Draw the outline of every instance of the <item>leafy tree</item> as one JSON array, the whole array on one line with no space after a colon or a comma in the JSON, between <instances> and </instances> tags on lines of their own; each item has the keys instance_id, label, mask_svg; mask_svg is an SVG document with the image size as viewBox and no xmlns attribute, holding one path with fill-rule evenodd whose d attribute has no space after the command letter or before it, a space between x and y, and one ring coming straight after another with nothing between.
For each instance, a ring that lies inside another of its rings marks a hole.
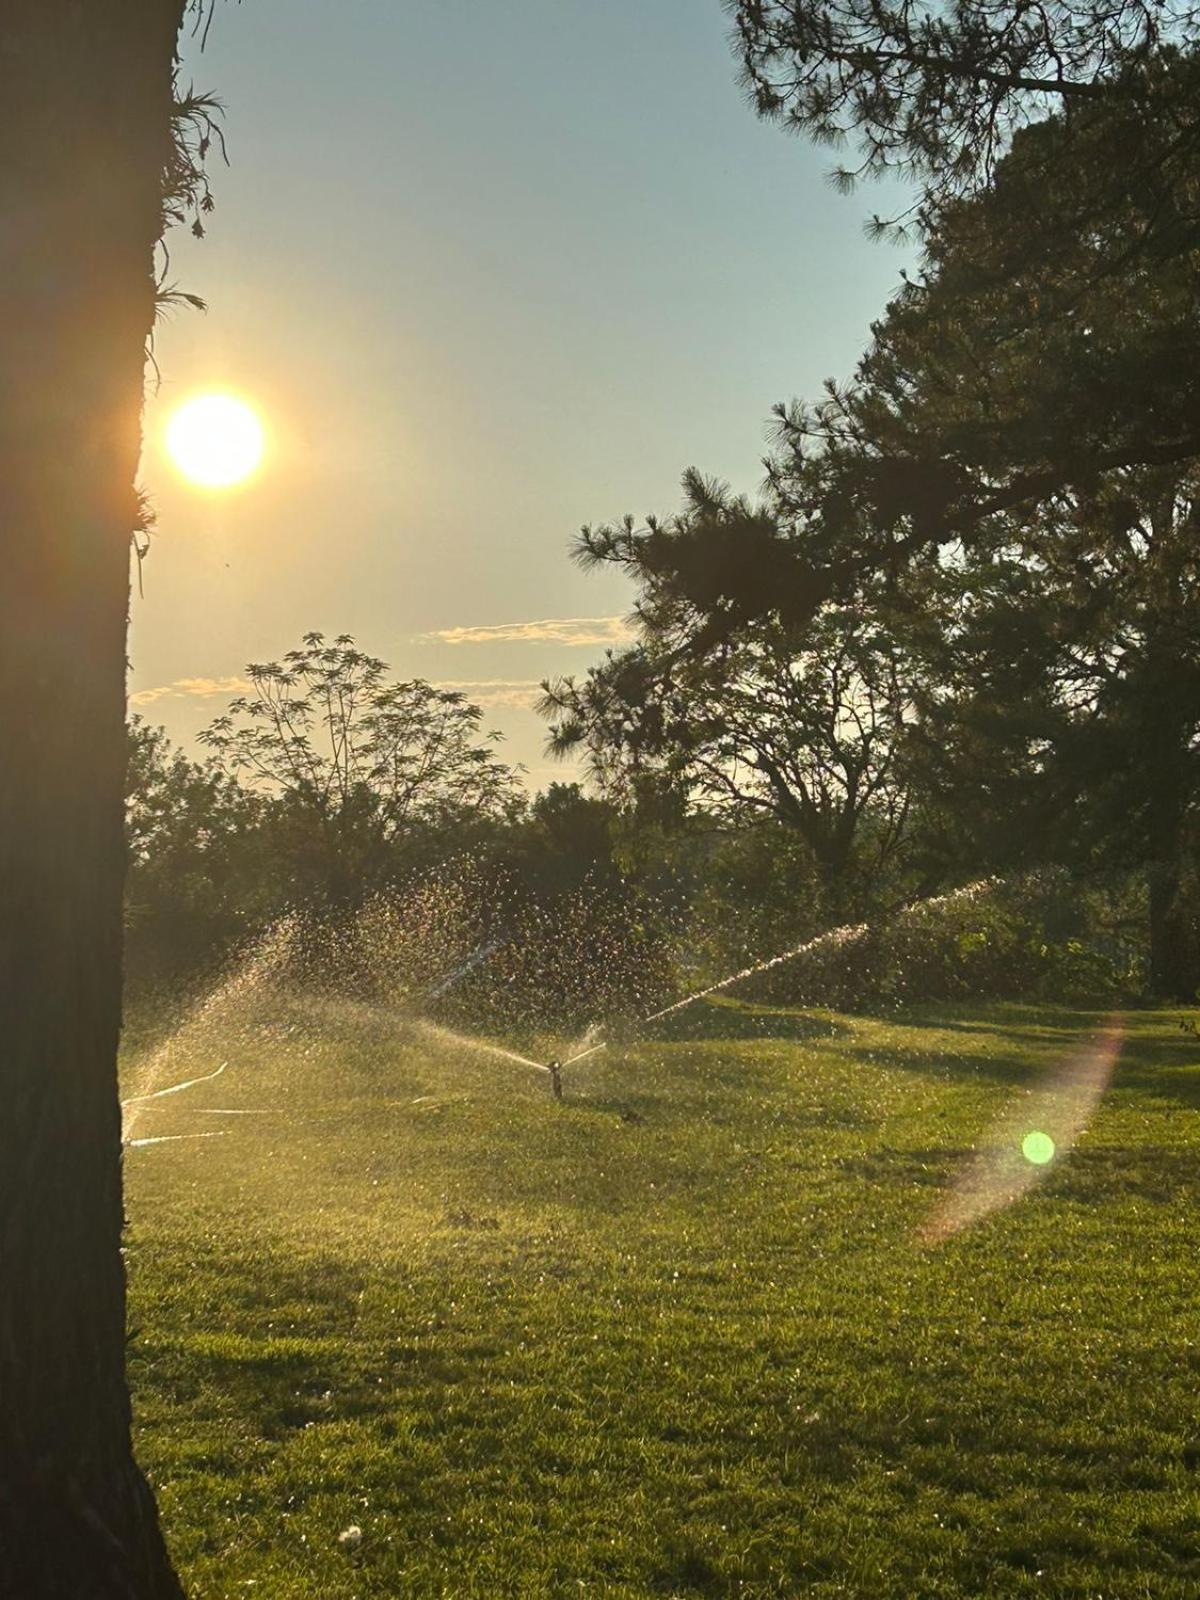
<instances>
[{"instance_id":1,"label":"leafy tree","mask_svg":"<svg viewBox=\"0 0 1200 1600\"><path fill-rule=\"evenodd\" d=\"M606 800L587 795L578 784L554 783L533 798L520 833L519 861L525 877L542 893L563 894L581 887L586 881L595 884L612 880L617 874L615 855L619 818L616 808Z\"/></svg>"},{"instance_id":2,"label":"leafy tree","mask_svg":"<svg viewBox=\"0 0 1200 1600\"><path fill-rule=\"evenodd\" d=\"M1139 870L1146 876L1152 986L1159 995L1191 997L1200 981L1193 889L1200 793L1200 543L1197 538L1200 507L1195 476L1127 475L1118 492L1058 507L1054 528L1013 529L1004 544L941 570L943 603L932 611L930 691L920 707L921 774L943 824L942 848L1003 868L1057 860L1092 869Z\"/></svg>"},{"instance_id":3,"label":"leafy tree","mask_svg":"<svg viewBox=\"0 0 1200 1600\"><path fill-rule=\"evenodd\" d=\"M778 432L764 503L724 517L699 514L693 502L675 520L584 529L580 548L590 557L616 563L703 608L708 622L696 639L704 647L740 621L772 614L800 623L829 599L851 599L868 573L886 581L916 556L957 541L986 544L996 518L1036 519L1058 497L1095 492L1132 471L1162 467L1184 472L1200 455L1200 346L1194 314L1199 254L1200 155L1191 138L1200 96L1200 62L1165 63L1162 114L1144 122L1122 101L1102 101L1022 130L985 191L945 203L927 225L923 275L902 287L880 322L849 386L829 385L821 403L777 408ZM1169 166L1174 176L1166 194L1144 180Z\"/></svg>"},{"instance_id":4,"label":"leafy tree","mask_svg":"<svg viewBox=\"0 0 1200 1600\"><path fill-rule=\"evenodd\" d=\"M609 656L580 683L569 677L547 685L541 712L551 719L550 750L559 756L585 751L594 776L608 794L631 801L651 789L674 791L708 817L738 826L769 822L791 831L808 847L824 887L838 899L891 863L904 842L909 806L898 760L910 698L902 655L888 631L861 612L826 607L801 636L771 618L740 629L707 649L696 649L693 634L706 626L704 612L647 579L641 596L642 643ZM749 510L717 486L695 485L694 497L702 513L746 517Z\"/></svg>"},{"instance_id":5,"label":"leafy tree","mask_svg":"<svg viewBox=\"0 0 1200 1600\"><path fill-rule=\"evenodd\" d=\"M1019 508L1029 515L1062 491L1117 470L1186 465L1200 455L1194 314L1200 185L1200 32L1195 11L1170 0L1108 4L880 5L871 0L744 0L735 8L744 67L760 111L820 140L858 140L861 174L900 167L924 185L916 206L926 252L923 276L897 297L848 391L831 390L823 406L780 409L783 462L772 471L784 507L819 525L828 548L813 540L801 587L835 589L841 576L827 549L856 536L858 561L883 566L916 545L958 537L970 540L991 515ZM926 385L913 405L913 325ZM942 415L931 412L932 382L941 384Z\"/></svg>"},{"instance_id":6,"label":"leafy tree","mask_svg":"<svg viewBox=\"0 0 1200 1600\"><path fill-rule=\"evenodd\" d=\"M222 770L272 798L275 824L291 835L291 861L318 892L333 900L355 900L377 885L402 844L425 832L445 833L471 820L502 817L521 800L515 773L496 758L498 734L481 732L482 712L459 694L419 680L389 682L387 664L358 650L349 635L330 642L313 632L281 661L247 667L255 694L240 697L202 736Z\"/></svg>"},{"instance_id":7,"label":"leafy tree","mask_svg":"<svg viewBox=\"0 0 1200 1600\"><path fill-rule=\"evenodd\" d=\"M129 723L126 780L126 836L131 865L137 867L178 854L188 843L203 852L254 813L253 799L212 763L195 763L171 745L164 729L147 724L139 715Z\"/></svg>"},{"instance_id":8,"label":"leafy tree","mask_svg":"<svg viewBox=\"0 0 1200 1600\"><path fill-rule=\"evenodd\" d=\"M1074 859L1121 860L1148 875L1152 982L1160 994L1191 993L1200 975L1181 893L1194 826L1200 649L1195 600L1197 401L1196 257L1179 242L1191 240L1200 167L1165 200L1132 176L1113 182L1133 131L1109 104L1023 130L984 194L946 207L930 234L927 277L903 289L876 330L853 387L811 412L786 415L771 484L777 502L798 529L797 550L831 580L843 561L852 573L882 572L920 608L932 573L943 592L935 627L955 648L933 666L944 698L924 708L930 747L958 753L956 793L974 834L987 816L1006 816L1010 831ZM1141 154L1163 136L1162 159L1180 132L1165 121L1140 136ZM1079 205L1090 184L1107 188L1111 204L1104 216ZM1176 75L1197 83L1194 63L1177 63Z\"/></svg>"},{"instance_id":9,"label":"leafy tree","mask_svg":"<svg viewBox=\"0 0 1200 1600\"><path fill-rule=\"evenodd\" d=\"M265 803L210 762L198 763L171 745L164 731L134 717L129 727L129 756L126 780L126 832L130 866L126 887L127 971L140 976L177 975L184 969L208 966L235 938L266 921L280 906L263 879Z\"/></svg>"},{"instance_id":10,"label":"leafy tree","mask_svg":"<svg viewBox=\"0 0 1200 1600\"><path fill-rule=\"evenodd\" d=\"M871 0L745 0L736 9L745 65L760 109L817 138L862 140L863 172L905 166L926 184L917 208L925 252L923 270L891 303L849 387L830 386L822 403L777 408L779 431L765 503L715 515L691 502L677 519L584 529L583 550L672 589L707 614L695 638L703 649L741 621L772 615L800 623L831 599L851 599L864 573L890 575L921 550L985 537L989 519L1014 513L1031 518L1057 496L1142 467L1185 469L1200 456L1199 349L1194 313L1200 238L1200 59L1182 50L1195 36L1194 13L1171 5L1041 6L880 7Z\"/></svg>"},{"instance_id":11,"label":"leafy tree","mask_svg":"<svg viewBox=\"0 0 1200 1600\"><path fill-rule=\"evenodd\" d=\"M147 1600L180 1595L160 1536L152 1497L132 1458L126 1384L120 1135L116 1058L120 1022L126 635L130 539L142 518L135 490L145 354L158 299L155 253L169 212L202 199L189 132L204 105L175 101L176 43L186 0L127 0L106 6L69 0L20 0L5 8L0 72L6 131L0 179L3 382L0 401L0 516L6 565L0 591L0 862L0 1025L4 1113L0 1133L0 1593L28 1600Z\"/></svg>"},{"instance_id":12,"label":"leafy tree","mask_svg":"<svg viewBox=\"0 0 1200 1600\"><path fill-rule=\"evenodd\" d=\"M1023 130L984 194L946 207L926 237L926 271L891 302L848 389L831 388L821 405L780 411L780 449L771 469L771 483L783 513L805 521L811 553L836 583L832 550L862 566L888 566L915 550L955 539L986 540L988 520L1014 513L1032 519L1057 499L1090 492L1140 468L1184 468L1200 455L1196 254L1200 159L1193 160L1165 198L1145 186L1142 169L1164 163L1180 132L1165 118L1137 130L1103 106ZM1192 104L1200 104L1200 63L1177 69L1193 86ZM1106 194L1103 215L1089 203L1098 188Z\"/></svg>"}]
</instances>

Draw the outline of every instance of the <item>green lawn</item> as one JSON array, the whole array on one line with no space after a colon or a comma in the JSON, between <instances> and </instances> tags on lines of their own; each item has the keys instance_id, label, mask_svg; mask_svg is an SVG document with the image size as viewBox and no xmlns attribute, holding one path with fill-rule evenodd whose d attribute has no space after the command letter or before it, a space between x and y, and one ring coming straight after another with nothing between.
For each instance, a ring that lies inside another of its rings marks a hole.
<instances>
[{"instance_id":1,"label":"green lawn","mask_svg":"<svg viewBox=\"0 0 1200 1600\"><path fill-rule=\"evenodd\" d=\"M1133 1014L1113 1083L1082 1140L1019 1202L933 1248L918 1233L992 1122L1048 1077L1099 1017L1007 1007L876 1020L715 1004L684 1014L673 1037L600 1054L567 1076L567 1103L555 1105L544 1078L516 1065L422 1042L369 1008L311 1001L250 1027L244 1005L216 1009L156 1067L155 1085L230 1061L223 1077L146 1106L135 1135L222 1134L136 1148L127 1155L133 1375L140 1444L189 1593L200 1597L811 1596L1192 1597L1200 1593L1200 1044L1171 1013ZM127 1084L144 1088L144 1048L133 1039ZM338 1544L353 1523L362 1544Z\"/></svg>"}]
</instances>

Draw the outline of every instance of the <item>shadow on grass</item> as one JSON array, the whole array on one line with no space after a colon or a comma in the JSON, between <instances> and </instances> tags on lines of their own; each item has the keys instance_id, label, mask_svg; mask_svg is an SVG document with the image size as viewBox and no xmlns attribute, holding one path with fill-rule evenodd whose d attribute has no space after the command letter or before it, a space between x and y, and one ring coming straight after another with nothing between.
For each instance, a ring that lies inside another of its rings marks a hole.
<instances>
[{"instance_id":1,"label":"shadow on grass","mask_svg":"<svg viewBox=\"0 0 1200 1600\"><path fill-rule=\"evenodd\" d=\"M826 1015L790 1008L753 1007L717 1000L701 1000L649 1027L646 1037L668 1042L772 1041L808 1042L850 1036L852 1030L848 1024Z\"/></svg>"},{"instance_id":2,"label":"shadow on grass","mask_svg":"<svg viewBox=\"0 0 1200 1600\"><path fill-rule=\"evenodd\" d=\"M1117 1197L1133 1197L1161 1204L1170 1203L1184 1195L1194 1196L1200 1183L1200 1149L1143 1145L1133 1148L1084 1148L1074 1150L1045 1180L1044 1193L1078 1203L1100 1204Z\"/></svg>"},{"instance_id":3,"label":"shadow on grass","mask_svg":"<svg viewBox=\"0 0 1200 1600\"><path fill-rule=\"evenodd\" d=\"M1135 1029L1127 1037L1115 1073L1113 1087L1114 1091L1132 1093L1141 1098L1150 1098L1177 1103L1192 1109L1200 1109L1200 1040L1182 1028L1170 1035L1144 1033Z\"/></svg>"},{"instance_id":4,"label":"shadow on grass","mask_svg":"<svg viewBox=\"0 0 1200 1600\"><path fill-rule=\"evenodd\" d=\"M1034 1086L1090 1037L1100 1034L1111 1012L1045 1012L1045 1023L1039 1027L1014 1026L1004 1015L985 1021L948 1019L933 1012L911 1012L886 1019L891 1028L963 1036L965 1048L925 1043L876 1045L867 1040L844 1048L845 1055L871 1065L946 1079L960 1078L1011 1086ZM1181 1028L1176 1034L1145 1031L1134 1021L1125 1035L1109 1092L1176 1102L1190 1108L1200 1108L1200 1041ZM971 1047L973 1040L994 1039L992 1051Z\"/></svg>"},{"instance_id":5,"label":"shadow on grass","mask_svg":"<svg viewBox=\"0 0 1200 1600\"><path fill-rule=\"evenodd\" d=\"M1025 1086L1034 1082L1050 1068L1056 1058L1038 1061L1012 1056L971 1051L930 1050L926 1048L861 1044L843 1050L849 1059L874 1068L891 1069L946 1081L955 1079L1009 1086Z\"/></svg>"},{"instance_id":6,"label":"shadow on grass","mask_svg":"<svg viewBox=\"0 0 1200 1600\"><path fill-rule=\"evenodd\" d=\"M1119 1198L1132 1197L1162 1204L1195 1194L1200 1181L1200 1154L1195 1149L1144 1145L1133 1148L1086 1148L1072 1150L1044 1176L1039 1186L1043 1195L1072 1202L1098 1205ZM978 1152L968 1147L938 1147L902 1149L884 1147L838 1159L837 1166L848 1175L886 1186L913 1185L937 1189L947 1188Z\"/></svg>"},{"instance_id":7,"label":"shadow on grass","mask_svg":"<svg viewBox=\"0 0 1200 1600\"><path fill-rule=\"evenodd\" d=\"M1114 1014L1110 1010L1064 1010L1003 1006L986 1018L959 1017L926 1007L878 1018L894 1027L996 1039L1000 1050L1034 1047L1038 1055L1024 1062L1006 1061L1002 1053L991 1056L976 1052L935 1056L926 1051L896 1047L857 1051L871 1060L913 1071L939 1062L1005 1083L1023 1082L1051 1063L1055 1050L1065 1050L1088 1035L1098 1033ZM1124 1014L1127 1027L1111 1090L1161 1099L1200 1109L1200 1039L1183 1027L1172 1028L1176 1015L1139 1011ZM1153 1032L1143 1025L1146 1021L1157 1029Z\"/></svg>"},{"instance_id":8,"label":"shadow on grass","mask_svg":"<svg viewBox=\"0 0 1200 1600\"><path fill-rule=\"evenodd\" d=\"M1053 1031L1080 1031L1090 1026L1097 1027L1113 1014L1114 1007L1049 1002L1029 1003L981 998L976 1000L966 999L906 1003L885 1016L901 1025L911 1025L951 1031L1022 1034L1035 1037Z\"/></svg>"},{"instance_id":9,"label":"shadow on grass","mask_svg":"<svg viewBox=\"0 0 1200 1600\"><path fill-rule=\"evenodd\" d=\"M921 1149L901 1150L885 1146L866 1152L842 1157L836 1163L840 1170L852 1176L891 1186L904 1183L939 1188L947 1186L961 1165L973 1157L974 1151L965 1147L933 1147Z\"/></svg>"},{"instance_id":10,"label":"shadow on grass","mask_svg":"<svg viewBox=\"0 0 1200 1600\"><path fill-rule=\"evenodd\" d=\"M135 1390L148 1383L174 1407L186 1407L190 1418L235 1416L262 1438L278 1438L303 1427L332 1419L334 1396L353 1392L356 1380L347 1369L346 1341L354 1330L364 1275L324 1257L297 1261L266 1252L244 1259L209 1259L204 1263L221 1287L201 1312L188 1316L176 1337L163 1346L136 1338L129 1350L130 1377ZM195 1251L187 1262L164 1263L164 1301L187 1305L187 1281L199 1271Z\"/></svg>"}]
</instances>

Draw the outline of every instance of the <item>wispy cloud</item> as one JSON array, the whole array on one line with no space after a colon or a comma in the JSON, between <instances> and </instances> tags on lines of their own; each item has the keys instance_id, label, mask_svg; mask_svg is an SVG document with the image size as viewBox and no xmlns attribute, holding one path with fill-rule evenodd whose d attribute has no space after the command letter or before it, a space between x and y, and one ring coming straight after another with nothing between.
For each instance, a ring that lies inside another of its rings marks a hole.
<instances>
[{"instance_id":1,"label":"wispy cloud","mask_svg":"<svg viewBox=\"0 0 1200 1600\"><path fill-rule=\"evenodd\" d=\"M531 710L542 693L539 680L438 680L434 687L463 694L470 702L488 708Z\"/></svg>"},{"instance_id":2,"label":"wispy cloud","mask_svg":"<svg viewBox=\"0 0 1200 1600\"><path fill-rule=\"evenodd\" d=\"M625 617L613 616L578 618L555 618L481 626L448 628L423 635L424 639L456 645L467 644L517 643L557 644L579 646L617 644L626 642L633 636Z\"/></svg>"},{"instance_id":3,"label":"wispy cloud","mask_svg":"<svg viewBox=\"0 0 1200 1600\"><path fill-rule=\"evenodd\" d=\"M133 708L151 705L164 698L180 697L201 698L214 696L246 694L252 691L253 685L248 679L240 676L183 678L168 684L137 691L129 696L129 703Z\"/></svg>"}]
</instances>

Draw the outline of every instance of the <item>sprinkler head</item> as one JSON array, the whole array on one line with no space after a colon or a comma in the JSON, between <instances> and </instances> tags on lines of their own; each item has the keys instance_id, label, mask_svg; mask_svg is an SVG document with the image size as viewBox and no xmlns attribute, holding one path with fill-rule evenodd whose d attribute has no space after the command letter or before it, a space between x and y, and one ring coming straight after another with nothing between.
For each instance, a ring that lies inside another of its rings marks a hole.
<instances>
[{"instance_id":1,"label":"sprinkler head","mask_svg":"<svg viewBox=\"0 0 1200 1600\"><path fill-rule=\"evenodd\" d=\"M556 1100L562 1100L563 1096L561 1077L561 1063L557 1060L552 1060L546 1064L550 1075L553 1093Z\"/></svg>"}]
</instances>

